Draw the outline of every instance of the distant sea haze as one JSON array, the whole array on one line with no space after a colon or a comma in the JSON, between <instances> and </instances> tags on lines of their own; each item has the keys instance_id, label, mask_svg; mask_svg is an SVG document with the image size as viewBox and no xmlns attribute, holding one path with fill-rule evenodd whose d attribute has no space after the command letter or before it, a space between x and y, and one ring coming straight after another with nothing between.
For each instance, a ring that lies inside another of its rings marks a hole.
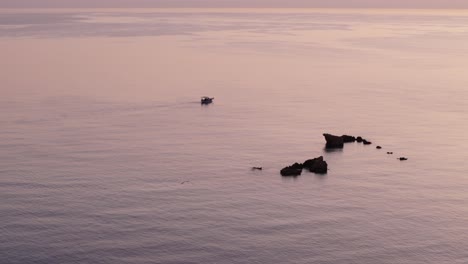
<instances>
[{"instance_id":1,"label":"distant sea haze","mask_svg":"<svg viewBox=\"0 0 468 264\"><path fill-rule=\"evenodd\" d=\"M3 0L0 4L0 8L45 8L64 7L73 8L80 7L103 8L118 8L122 7L131 8L145 8L150 7L157 8L180 7L191 7L214 8L224 7L231 8L235 7L248 8L305 8L303 7L312 8L419 8L423 9L440 8L449 9L468 8L468 3L463 0L395 0L391 1L383 0L356 0L352 1L342 0L291 0L287 1L279 0L184 0L120 0L118 1L112 0L24 0L20 1L14 0Z\"/></svg>"},{"instance_id":2,"label":"distant sea haze","mask_svg":"<svg viewBox=\"0 0 468 264\"><path fill-rule=\"evenodd\" d=\"M468 59L468 12L459 10L319 9L16 9L0 10L0 50L3 63L0 70L0 263L18 264L39 263L192 263L449 264L468 264L467 163L468 97L466 68ZM299 177L282 177L279 170L291 164L322 156L329 166L326 175L303 171ZM323 133L362 136L374 144L346 143L343 149L326 149ZM214 97L212 104L201 104L200 96Z\"/></svg>"}]
</instances>

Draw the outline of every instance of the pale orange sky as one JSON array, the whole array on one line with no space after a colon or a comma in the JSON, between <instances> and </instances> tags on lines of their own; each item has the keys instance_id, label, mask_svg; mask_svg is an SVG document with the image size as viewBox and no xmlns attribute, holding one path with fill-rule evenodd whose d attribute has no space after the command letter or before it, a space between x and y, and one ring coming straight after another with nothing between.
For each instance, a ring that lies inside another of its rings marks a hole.
<instances>
[{"instance_id":1,"label":"pale orange sky","mask_svg":"<svg viewBox=\"0 0 468 264\"><path fill-rule=\"evenodd\" d=\"M0 8L33 7L39 7L43 8L52 7L332 7L395 8L468 8L468 0L0 0Z\"/></svg>"}]
</instances>

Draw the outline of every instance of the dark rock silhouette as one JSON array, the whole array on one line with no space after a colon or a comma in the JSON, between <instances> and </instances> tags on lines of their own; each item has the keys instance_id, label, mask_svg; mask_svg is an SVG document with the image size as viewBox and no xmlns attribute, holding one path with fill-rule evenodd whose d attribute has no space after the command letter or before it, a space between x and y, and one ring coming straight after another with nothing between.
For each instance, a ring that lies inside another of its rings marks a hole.
<instances>
[{"instance_id":1,"label":"dark rock silhouette","mask_svg":"<svg viewBox=\"0 0 468 264\"><path fill-rule=\"evenodd\" d=\"M261 170L264 168L260 167L253 167L250 169L255 170Z\"/></svg>"},{"instance_id":2,"label":"dark rock silhouette","mask_svg":"<svg viewBox=\"0 0 468 264\"><path fill-rule=\"evenodd\" d=\"M326 141L326 148L343 148L344 144L344 141L342 137L340 136L333 135L326 133L324 133L323 136L325 137Z\"/></svg>"},{"instance_id":3,"label":"dark rock silhouette","mask_svg":"<svg viewBox=\"0 0 468 264\"><path fill-rule=\"evenodd\" d=\"M342 136L344 143L349 143L354 142L356 141L356 137L347 135L342 135Z\"/></svg>"},{"instance_id":4,"label":"dark rock silhouette","mask_svg":"<svg viewBox=\"0 0 468 264\"><path fill-rule=\"evenodd\" d=\"M359 135L356 139L357 142L359 143L363 142L363 138L360 136Z\"/></svg>"},{"instance_id":5,"label":"dark rock silhouette","mask_svg":"<svg viewBox=\"0 0 468 264\"><path fill-rule=\"evenodd\" d=\"M368 141L365 139L363 139L363 144L365 145L369 145L373 143L369 141Z\"/></svg>"},{"instance_id":6,"label":"dark rock silhouette","mask_svg":"<svg viewBox=\"0 0 468 264\"><path fill-rule=\"evenodd\" d=\"M399 157L401 158L396 158L399 159L400 161L404 161L409 159L405 157Z\"/></svg>"},{"instance_id":7,"label":"dark rock silhouette","mask_svg":"<svg viewBox=\"0 0 468 264\"><path fill-rule=\"evenodd\" d=\"M303 167L311 172L323 174L327 173L328 167L328 165L325 160L324 162L323 156L320 156L320 157L308 160L303 163Z\"/></svg>"},{"instance_id":8,"label":"dark rock silhouette","mask_svg":"<svg viewBox=\"0 0 468 264\"><path fill-rule=\"evenodd\" d=\"M301 175L303 167L303 165L298 163L294 163L293 165L283 168L280 172L282 176L297 176Z\"/></svg>"},{"instance_id":9,"label":"dark rock silhouette","mask_svg":"<svg viewBox=\"0 0 468 264\"><path fill-rule=\"evenodd\" d=\"M201 104L203 105L207 105L212 103L214 99L215 98L206 97L208 96L205 96L201 97Z\"/></svg>"},{"instance_id":10,"label":"dark rock silhouette","mask_svg":"<svg viewBox=\"0 0 468 264\"><path fill-rule=\"evenodd\" d=\"M382 149L382 147L380 146L375 147L378 149Z\"/></svg>"},{"instance_id":11,"label":"dark rock silhouette","mask_svg":"<svg viewBox=\"0 0 468 264\"><path fill-rule=\"evenodd\" d=\"M387 154L392 155L394 153L392 152L387 152Z\"/></svg>"}]
</instances>

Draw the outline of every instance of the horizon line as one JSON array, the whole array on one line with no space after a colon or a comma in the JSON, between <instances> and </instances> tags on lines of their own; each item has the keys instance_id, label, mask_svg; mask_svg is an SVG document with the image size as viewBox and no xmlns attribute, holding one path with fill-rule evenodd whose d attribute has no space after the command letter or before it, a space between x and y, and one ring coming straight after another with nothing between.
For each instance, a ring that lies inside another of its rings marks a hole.
<instances>
[{"instance_id":1,"label":"horizon line","mask_svg":"<svg viewBox=\"0 0 468 264\"><path fill-rule=\"evenodd\" d=\"M180 7L182 6L164 7L110 7L112 6L104 7L93 7L89 6L85 7L65 7L61 6L45 7L1 7L0 5L0 9L4 10L9 9L13 10L14 9L318 9L327 10L338 9L342 10L347 9L363 9L386 10L461 10L468 10L468 7L459 8L437 7L318 7L320 6L314 7L240 7L236 6L230 7L220 7L212 6L206 7L194 6Z\"/></svg>"}]
</instances>

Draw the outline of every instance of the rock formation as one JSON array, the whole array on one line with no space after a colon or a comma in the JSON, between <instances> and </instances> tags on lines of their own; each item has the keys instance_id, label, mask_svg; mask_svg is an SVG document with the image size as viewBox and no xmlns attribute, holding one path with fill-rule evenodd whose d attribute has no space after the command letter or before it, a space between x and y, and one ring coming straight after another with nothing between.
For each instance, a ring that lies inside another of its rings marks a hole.
<instances>
[{"instance_id":1,"label":"rock formation","mask_svg":"<svg viewBox=\"0 0 468 264\"><path fill-rule=\"evenodd\" d=\"M357 141L355 140L357 139L353 136L345 135L340 136L343 138L344 143L349 143Z\"/></svg>"},{"instance_id":2,"label":"rock formation","mask_svg":"<svg viewBox=\"0 0 468 264\"><path fill-rule=\"evenodd\" d=\"M301 175L303 167L303 165L298 163L294 163L293 165L283 168L280 172L282 176L297 176Z\"/></svg>"},{"instance_id":3,"label":"rock formation","mask_svg":"<svg viewBox=\"0 0 468 264\"><path fill-rule=\"evenodd\" d=\"M344 144L344 142L343 137L333 135L326 133L322 135L325 137L326 141L326 148L343 148Z\"/></svg>"},{"instance_id":4,"label":"rock formation","mask_svg":"<svg viewBox=\"0 0 468 264\"><path fill-rule=\"evenodd\" d=\"M325 160L324 162L323 156L320 156L320 157L308 160L303 163L303 167L311 172L323 174L327 173L328 169L328 165Z\"/></svg>"}]
</instances>

